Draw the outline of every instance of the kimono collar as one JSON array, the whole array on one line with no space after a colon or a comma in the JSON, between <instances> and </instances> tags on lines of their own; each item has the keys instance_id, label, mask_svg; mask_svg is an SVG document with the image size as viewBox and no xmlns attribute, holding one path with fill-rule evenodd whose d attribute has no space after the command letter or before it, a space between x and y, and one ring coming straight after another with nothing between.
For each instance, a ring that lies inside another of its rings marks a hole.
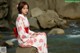
<instances>
[{"instance_id":1,"label":"kimono collar","mask_svg":"<svg viewBox=\"0 0 80 53\"><path fill-rule=\"evenodd\" d=\"M18 16L26 17L28 16L24 16L23 14L18 14Z\"/></svg>"}]
</instances>

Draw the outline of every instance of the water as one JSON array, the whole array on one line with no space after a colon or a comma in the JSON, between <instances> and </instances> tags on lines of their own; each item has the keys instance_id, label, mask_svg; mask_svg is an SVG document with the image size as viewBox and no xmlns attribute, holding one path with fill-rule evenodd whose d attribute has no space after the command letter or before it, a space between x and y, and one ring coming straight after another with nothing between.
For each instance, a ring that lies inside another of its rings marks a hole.
<instances>
[{"instance_id":1,"label":"water","mask_svg":"<svg viewBox=\"0 0 80 53\"><path fill-rule=\"evenodd\" d=\"M49 52L52 53L80 53L80 25L78 24L77 23L75 20L69 22L70 24L69 23L69 28L65 29L65 34L63 35L52 35L48 36L48 41L49 47L48 45L49 49Z\"/></svg>"},{"instance_id":2,"label":"water","mask_svg":"<svg viewBox=\"0 0 80 53\"><path fill-rule=\"evenodd\" d=\"M55 53L80 53L80 40L79 42L80 38L80 34L78 38L77 35L71 36L73 35L68 36L70 35L60 36L53 35L55 36L51 35L52 36L48 38L49 50L50 52Z\"/></svg>"},{"instance_id":3,"label":"water","mask_svg":"<svg viewBox=\"0 0 80 53\"><path fill-rule=\"evenodd\" d=\"M80 53L80 25L78 21L74 20L68 22L71 24L69 24L69 28L65 29L65 34L63 35L51 35L47 36L48 42L48 47L49 53ZM7 33L2 33L4 37L3 39L4 41L10 39L11 39L15 40L15 39L12 38L14 38L15 37L11 34L6 32ZM8 48L8 53L15 53L16 49L16 48L18 45L17 41L14 42L14 47ZM11 36L10 37L10 35L11 35Z\"/></svg>"}]
</instances>

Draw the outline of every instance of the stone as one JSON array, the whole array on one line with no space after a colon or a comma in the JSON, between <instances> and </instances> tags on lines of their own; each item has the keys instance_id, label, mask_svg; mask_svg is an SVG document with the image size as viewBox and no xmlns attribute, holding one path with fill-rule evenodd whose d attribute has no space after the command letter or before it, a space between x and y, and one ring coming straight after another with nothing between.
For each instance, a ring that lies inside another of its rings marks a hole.
<instances>
[{"instance_id":1,"label":"stone","mask_svg":"<svg viewBox=\"0 0 80 53\"><path fill-rule=\"evenodd\" d=\"M48 32L49 36L51 33L51 35L58 34L60 35L65 33L66 32L62 29L58 28L53 28L53 30L52 28L50 32Z\"/></svg>"},{"instance_id":2,"label":"stone","mask_svg":"<svg viewBox=\"0 0 80 53\"><path fill-rule=\"evenodd\" d=\"M14 46L7 43L4 41L0 41L0 46L7 46L5 47L10 48Z\"/></svg>"},{"instance_id":3,"label":"stone","mask_svg":"<svg viewBox=\"0 0 80 53\"><path fill-rule=\"evenodd\" d=\"M53 18L56 24L57 25L62 28L67 28L68 26L68 25L67 21L59 17L59 15L57 14L58 13L52 10L47 10L47 11L49 15L49 16Z\"/></svg>"},{"instance_id":4,"label":"stone","mask_svg":"<svg viewBox=\"0 0 80 53\"><path fill-rule=\"evenodd\" d=\"M3 37L2 33L1 35L0 33L0 39L4 38Z\"/></svg>"},{"instance_id":5,"label":"stone","mask_svg":"<svg viewBox=\"0 0 80 53\"><path fill-rule=\"evenodd\" d=\"M49 10L55 10L56 6L55 3L56 5L56 0L48 0L48 6Z\"/></svg>"},{"instance_id":6,"label":"stone","mask_svg":"<svg viewBox=\"0 0 80 53\"><path fill-rule=\"evenodd\" d=\"M66 26L67 22L67 21L60 18L59 19L59 15L53 10L47 10L45 13L37 17L37 19L39 22L41 27L44 28L51 28L57 26L57 25L62 27Z\"/></svg>"},{"instance_id":7,"label":"stone","mask_svg":"<svg viewBox=\"0 0 80 53\"><path fill-rule=\"evenodd\" d=\"M65 0L59 0L61 1L57 0L55 1L56 5L56 8L55 8L58 14L64 17L65 18L76 19L80 18L80 2L65 2Z\"/></svg>"},{"instance_id":8,"label":"stone","mask_svg":"<svg viewBox=\"0 0 80 53\"><path fill-rule=\"evenodd\" d=\"M41 9L37 7L32 9L31 8L31 13L32 17L36 17L44 13L45 12L41 10Z\"/></svg>"},{"instance_id":9,"label":"stone","mask_svg":"<svg viewBox=\"0 0 80 53\"><path fill-rule=\"evenodd\" d=\"M36 53L37 51L38 50L34 47L30 47L26 48L17 47L16 52L17 53Z\"/></svg>"},{"instance_id":10,"label":"stone","mask_svg":"<svg viewBox=\"0 0 80 53\"><path fill-rule=\"evenodd\" d=\"M30 19L29 17L29 22L31 27L36 29L40 29L38 23L37 24L37 19L33 17L31 17Z\"/></svg>"},{"instance_id":11,"label":"stone","mask_svg":"<svg viewBox=\"0 0 80 53\"><path fill-rule=\"evenodd\" d=\"M22 0L8 0L9 9L8 16L9 18L13 19L13 20L17 18L18 11L17 8L17 4Z\"/></svg>"},{"instance_id":12,"label":"stone","mask_svg":"<svg viewBox=\"0 0 80 53\"><path fill-rule=\"evenodd\" d=\"M15 38L7 40L6 39L5 43L11 46L15 45L14 44L13 42L17 41L17 39Z\"/></svg>"},{"instance_id":13,"label":"stone","mask_svg":"<svg viewBox=\"0 0 80 53\"><path fill-rule=\"evenodd\" d=\"M10 31L11 30L11 26L9 25L8 20L3 19L1 20L0 21L0 31L6 32L4 31Z\"/></svg>"},{"instance_id":14,"label":"stone","mask_svg":"<svg viewBox=\"0 0 80 53\"><path fill-rule=\"evenodd\" d=\"M0 0L0 19L5 18L7 16L8 12L8 5L7 0Z\"/></svg>"},{"instance_id":15,"label":"stone","mask_svg":"<svg viewBox=\"0 0 80 53\"><path fill-rule=\"evenodd\" d=\"M12 41L8 40L6 41L5 42L5 43L11 46L15 45L14 44Z\"/></svg>"},{"instance_id":16,"label":"stone","mask_svg":"<svg viewBox=\"0 0 80 53\"><path fill-rule=\"evenodd\" d=\"M9 24L7 20L4 19L0 21L0 27L5 27L10 29L10 28ZM5 23L5 24L4 25L4 23Z\"/></svg>"},{"instance_id":17,"label":"stone","mask_svg":"<svg viewBox=\"0 0 80 53\"><path fill-rule=\"evenodd\" d=\"M41 27L44 28L50 28L55 26L56 24L53 18L52 17L53 15L55 18L55 14L54 13L51 17L50 15L52 13L49 13L48 11L43 14L37 17L37 19L39 22Z\"/></svg>"},{"instance_id":18,"label":"stone","mask_svg":"<svg viewBox=\"0 0 80 53\"><path fill-rule=\"evenodd\" d=\"M46 0L23 0L27 2L28 2L29 6L30 6L30 10L36 7L38 7L42 10L47 10L48 8L48 1Z\"/></svg>"}]
</instances>

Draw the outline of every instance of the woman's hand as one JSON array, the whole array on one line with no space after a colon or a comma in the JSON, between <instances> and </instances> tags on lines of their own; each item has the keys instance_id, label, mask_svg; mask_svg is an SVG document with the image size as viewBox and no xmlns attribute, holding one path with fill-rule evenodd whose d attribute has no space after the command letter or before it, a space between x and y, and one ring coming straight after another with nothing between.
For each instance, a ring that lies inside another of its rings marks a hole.
<instances>
[{"instance_id":1,"label":"woman's hand","mask_svg":"<svg viewBox=\"0 0 80 53\"><path fill-rule=\"evenodd\" d=\"M46 35L46 33L44 32L37 32L38 33L33 33L31 37L35 37L40 34L44 34L43 33Z\"/></svg>"},{"instance_id":2,"label":"woman's hand","mask_svg":"<svg viewBox=\"0 0 80 53\"><path fill-rule=\"evenodd\" d=\"M35 37L40 33L33 33L31 37Z\"/></svg>"}]
</instances>

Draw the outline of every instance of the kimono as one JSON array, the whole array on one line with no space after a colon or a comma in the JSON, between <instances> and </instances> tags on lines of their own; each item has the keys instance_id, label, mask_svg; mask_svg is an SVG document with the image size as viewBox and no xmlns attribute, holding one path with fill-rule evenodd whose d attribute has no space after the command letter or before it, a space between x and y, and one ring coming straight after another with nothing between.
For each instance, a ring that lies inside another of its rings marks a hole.
<instances>
[{"instance_id":1,"label":"kimono","mask_svg":"<svg viewBox=\"0 0 80 53\"><path fill-rule=\"evenodd\" d=\"M37 48L38 52L39 53L48 53L47 44L47 38L45 33L40 33L36 36L35 37L31 37L34 32L35 34L35 32L30 30L29 25L30 25L28 21L27 17L21 14L18 14L18 16L16 20L16 26L18 34L17 41L18 39L18 43L20 47L24 47L33 46ZM27 33L25 29L25 28L27 28Z\"/></svg>"}]
</instances>

